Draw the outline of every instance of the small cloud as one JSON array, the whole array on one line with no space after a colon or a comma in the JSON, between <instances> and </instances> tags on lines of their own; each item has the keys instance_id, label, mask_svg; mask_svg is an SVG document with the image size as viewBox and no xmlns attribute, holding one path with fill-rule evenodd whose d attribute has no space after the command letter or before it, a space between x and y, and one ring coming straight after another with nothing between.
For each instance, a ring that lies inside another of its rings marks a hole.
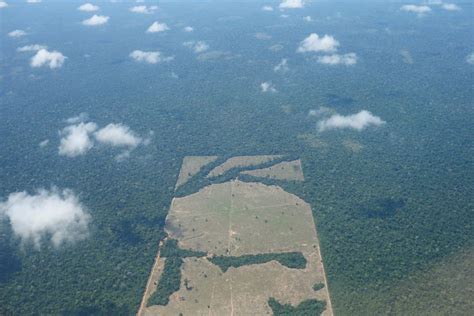
<instances>
[{"instance_id":1,"label":"small cloud","mask_svg":"<svg viewBox=\"0 0 474 316\"><path fill-rule=\"evenodd\" d=\"M31 67L38 67L47 66L51 69L60 68L63 64L67 58L67 57L62 54L61 52L55 51L49 51L45 49L40 49L32 58L30 63Z\"/></svg>"},{"instance_id":2,"label":"small cloud","mask_svg":"<svg viewBox=\"0 0 474 316\"><path fill-rule=\"evenodd\" d=\"M421 16L422 15L423 15L426 13L431 12L431 8L429 6L423 5L414 5L410 4L408 5L404 5L399 9L403 11L415 13Z\"/></svg>"},{"instance_id":3,"label":"small cloud","mask_svg":"<svg viewBox=\"0 0 474 316\"><path fill-rule=\"evenodd\" d=\"M11 193L5 202L0 202L0 214L8 218L14 234L21 239L22 243L33 242L36 248L40 250L41 242L45 237L49 239L56 248L65 243L72 243L86 238L88 234L88 225L90 221L90 216L73 191L66 189L61 191L55 188L51 190L39 189L36 193L31 195L24 191Z\"/></svg>"},{"instance_id":4,"label":"small cloud","mask_svg":"<svg viewBox=\"0 0 474 316\"><path fill-rule=\"evenodd\" d=\"M271 82L262 82L260 86L261 90L263 93L270 92L274 93L277 92L277 91Z\"/></svg>"},{"instance_id":5,"label":"small cloud","mask_svg":"<svg viewBox=\"0 0 474 316\"><path fill-rule=\"evenodd\" d=\"M305 16L303 19L304 21L309 22L313 21L311 17L312 16Z\"/></svg>"},{"instance_id":6,"label":"small cloud","mask_svg":"<svg viewBox=\"0 0 474 316\"><path fill-rule=\"evenodd\" d=\"M97 129L97 125L92 122L86 123L82 122L75 125L71 125L64 128L60 133L62 137L60 141L59 150L59 155L62 155L70 157L74 157L85 154L88 151L94 146L93 142L89 135Z\"/></svg>"},{"instance_id":7,"label":"small cloud","mask_svg":"<svg viewBox=\"0 0 474 316\"><path fill-rule=\"evenodd\" d=\"M0 1L0 9L3 8L4 8L8 7L8 3L7 3L4 1Z\"/></svg>"},{"instance_id":8,"label":"small cloud","mask_svg":"<svg viewBox=\"0 0 474 316\"><path fill-rule=\"evenodd\" d=\"M318 128L319 132L334 129L354 129L360 131L370 126L377 126L387 123L380 118L380 117L372 115L368 110L363 110L358 113L352 115L344 116L339 114L335 114L329 117L318 122Z\"/></svg>"},{"instance_id":9,"label":"small cloud","mask_svg":"<svg viewBox=\"0 0 474 316\"><path fill-rule=\"evenodd\" d=\"M152 33L163 32L169 30L169 28L166 23L160 23L156 21L147 29L146 33Z\"/></svg>"},{"instance_id":10,"label":"small cloud","mask_svg":"<svg viewBox=\"0 0 474 316\"><path fill-rule=\"evenodd\" d=\"M466 57L466 62L470 64L474 65L474 52L470 54Z\"/></svg>"},{"instance_id":11,"label":"small cloud","mask_svg":"<svg viewBox=\"0 0 474 316\"><path fill-rule=\"evenodd\" d=\"M346 54L336 54L321 56L318 57L317 61L322 64L331 65L347 65L345 66L355 65L357 62L357 55L354 53L348 53Z\"/></svg>"},{"instance_id":12,"label":"small cloud","mask_svg":"<svg viewBox=\"0 0 474 316\"><path fill-rule=\"evenodd\" d=\"M43 1L41 0L27 0L27 3L33 4L37 3L41 3Z\"/></svg>"},{"instance_id":13,"label":"small cloud","mask_svg":"<svg viewBox=\"0 0 474 316\"><path fill-rule=\"evenodd\" d=\"M264 11L269 11L267 12L273 11L274 11L274 10L272 6L265 5L267 6L263 6L262 9Z\"/></svg>"},{"instance_id":14,"label":"small cloud","mask_svg":"<svg viewBox=\"0 0 474 316\"><path fill-rule=\"evenodd\" d=\"M256 39L263 40L268 40L272 38L273 37L267 34L262 32L259 32L254 35Z\"/></svg>"},{"instance_id":15,"label":"small cloud","mask_svg":"<svg viewBox=\"0 0 474 316\"><path fill-rule=\"evenodd\" d=\"M121 124L116 124L112 123L94 133L95 139L101 143L109 145L116 147L127 147L134 148L142 142L142 138L138 137L128 126Z\"/></svg>"},{"instance_id":16,"label":"small cloud","mask_svg":"<svg viewBox=\"0 0 474 316\"><path fill-rule=\"evenodd\" d=\"M82 24L88 26L97 26L102 25L108 22L109 18L108 16L96 15L94 15L90 18L82 21Z\"/></svg>"},{"instance_id":17,"label":"small cloud","mask_svg":"<svg viewBox=\"0 0 474 316\"><path fill-rule=\"evenodd\" d=\"M193 32L194 30L194 28L190 26L187 26L182 29L186 32Z\"/></svg>"},{"instance_id":18,"label":"small cloud","mask_svg":"<svg viewBox=\"0 0 474 316\"><path fill-rule=\"evenodd\" d=\"M321 107L318 109L310 109L308 112L308 116L313 117L320 117L329 115L334 113L334 110L331 109L327 107Z\"/></svg>"},{"instance_id":19,"label":"small cloud","mask_svg":"<svg viewBox=\"0 0 474 316\"><path fill-rule=\"evenodd\" d=\"M402 57L402 61L407 64L413 64L414 62L414 61L409 51L407 50L402 50L401 49L400 54Z\"/></svg>"},{"instance_id":20,"label":"small cloud","mask_svg":"<svg viewBox=\"0 0 474 316\"><path fill-rule=\"evenodd\" d=\"M131 58L138 62L144 62L152 64L154 64L162 62L166 62L170 61L174 59L174 57L166 57L162 56L161 52L157 51L146 51L136 50L129 54Z\"/></svg>"},{"instance_id":21,"label":"small cloud","mask_svg":"<svg viewBox=\"0 0 474 316\"><path fill-rule=\"evenodd\" d=\"M209 45L205 42L203 41L188 41L183 43L183 47L184 46L190 49L191 49L196 53L201 53L208 50L209 49Z\"/></svg>"},{"instance_id":22,"label":"small cloud","mask_svg":"<svg viewBox=\"0 0 474 316\"><path fill-rule=\"evenodd\" d=\"M90 12L98 11L99 10L99 6L91 4L92 3L85 3L77 8L77 10L81 11Z\"/></svg>"},{"instance_id":23,"label":"small cloud","mask_svg":"<svg viewBox=\"0 0 474 316\"><path fill-rule=\"evenodd\" d=\"M448 11L457 11L462 10L460 9L462 8L457 5L453 3L443 3L442 6L442 8Z\"/></svg>"},{"instance_id":24,"label":"small cloud","mask_svg":"<svg viewBox=\"0 0 474 316\"><path fill-rule=\"evenodd\" d=\"M274 52L276 52L281 50L285 47L284 46L280 44L277 44L270 46L269 49L270 50Z\"/></svg>"},{"instance_id":25,"label":"small cloud","mask_svg":"<svg viewBox=\"0 0 474 316\"><path fill-rule=\"evenodd\" d=\"M275 71L273 72L281 72L283 73L288 71L289 69L288 65L287 64L287 59L285 58L283 58L280 63L275 66L273 70Z\"/></svg>"},{"instance_id":26,"label":"small cloud","mask_svg":"<svg viewBox=\"0 0 474 316\"><path fill-rule=\"evenodd\" d=\"M197 60L202 61L206 61L220 59L229 60L237 57L237 56L232 54L232 53L225 51L213 50L215 51L210 51L202 53L197 56Z\"/></svg>"},{"instance_id":27,"label":"small cloud","mask_svg":"<svg viewBox=\"0 0 474 316\"><path fill-rule=\"evenodd\" d=\"M135 6L129 9L130 12L144 14L151 14L155 12L158 8L158 6L150 6L148 7L144 5L139 5L141 6Z\"/></svg>"},{"instance_id":28,"label":"small cloud","mask_svg":"<svg viewBox=\"0 0 474 316\"><path fill-rule=\"evenodd\" d=\"M323 37L319 37L319 35L315 33L311 33L310 35L301 42L297 50L297 52L303 53L308 52L332 52L336 51L338 46L339 46L339 42L332 36L328 35L324 35Z\"/></svg>"},{"instance_id":29,"label":"small cloud","mask_svg":"<svg viewBox=\"0 0 474 316\"><path fill-rule=\"evenodd\" d=\"M12 31L8 33L8 36L11 37L15 38L22 37L28 34L25 31L17 29L17 30Z\"/></svg>"},{"instance_id":30,"label":"small cloud","mask_svg":"<svg viewBox=\"0 0 474 316\"><path fill-rule=\"evenodd\" d=\"M17 48L17 51L20 52L25 52L38 51L42 49L47 49L47 46L43 45L35 44L31 45L28 45Z\"/></svg>"},{"instance_id":31,"label":"small cloud","mask_svg":"<svg viewBox=\"0 0 474 316\"><path fill-rule=\"evenodd\" d=\"M42 148L46 147L49 143L49 140L47 139L45 140L44 140L39 143L39 147Z\"/></svg>"},{"instance_id":32,"label":"small cloud","mask_svg":"<svg viewBox=\"0 0 474 316\"><path fill-rule=\"evenodd\" d=\"M67 119L66 118L66 123L71 124L76 124L82 122L84 122L88 120L88 114L84 112L83 112L78 115Z\"/></svg>"},{"instance_id":33,"label":"small cloud","mask_svg":"<svg viewBox=\"0 0 474 316\"><path fill-rule=\"evenodd\" d=\"M303 8L304 6L304 2L301 0L284 0L284 1L280 3L279 8L282 9L292 9Z\"/></svg>"}]
</instances>

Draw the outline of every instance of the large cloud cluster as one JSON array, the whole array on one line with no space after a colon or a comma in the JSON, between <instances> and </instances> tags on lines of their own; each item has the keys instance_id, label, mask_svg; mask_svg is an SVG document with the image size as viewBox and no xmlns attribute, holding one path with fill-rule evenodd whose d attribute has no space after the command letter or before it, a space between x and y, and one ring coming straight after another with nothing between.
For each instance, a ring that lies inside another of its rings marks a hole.
<instances>
[{"instance_id":1,"label":"large cloud cluster","mask_svg":"<svg viewBox=\"0 0 474 316\"><path fill-rule=\"evenodd\" d=\"M351 66L357 64L357 56L355 53L339 54L335 53L340 45L339 41L336 40L333 36L329 35L320 36L316 33L312 33L302 41L297 49L297 52L302 53L314 52L319 53L334 53L329 55L318 56L317 61L322 64L329 65L342 65Z\"/></svg>"},{"instance_id":2,"label":"large cloud cluster","mask_svg":"<svg viewBox=\"0 0 474 316\"><path fill-rule=\"evenodd\" d=\"M59 134L61 137L58 149L59 155L70 157L76 157L85 154L94 147L96 143L108 146L120 148L124 150L121 154L116 157L117 160L122 160L130 155L131 151L141 144L146 145L150 142L150 138L143 138L138 135L126 125L119 123L111 123L100 129L95 122L85 122L88 117L86 113L81 113L80 115L66 120L70 125L66 126Z\"/></svg>"},{"instance_id":3,"label":"large cloud cluster","mask_svg":"<svg viewBox=\"0 0 474 316\"><path fill-rule=\"evenodd\" d=\"M30 62L31 67L38 67L47 66L51 69L58 68L62 66L67 58L61 52L57 51L49 51L42 47L32 58ZM21 48L25 51L31 50L35 50L36 48L40 48L39 46L30 46Z\"/></svg>"},{"instance_id":4,"label":"large cloud cluster","mask_svg":"<svg viewBox=\"0 0 474 316\"><path fill-rule=\"evenodd\" d=\"M387 123L379 117L374 115L370 112L366 110L363 110L355 114L345 116L338 114L333 114L330 116L324 118L317 123L318 131L321 132L334 129L352 129L360 131L370 126L378 126Z\"/></svg>"},{"instance_id":5,"label":"large cloud cluster","mask_svg":"<svg viewBox=\"0 0 474 316\"><path fill-rule=\"evenodd\" d=\"M146 51L136 50L129 54L132 59L138 62L144 62L152 64L171 61L175 58L171 56L166 57L161 54L161 52L157 51Z\"/></svg>"},{"instance_id":6,"label":"large cloud cluster","mask_svg":"<svg viewBox=\"0 0 474 316\"><path fill-rule=\"evenodd\" d=\"M70 190L62 190L54 189L50 190L40 189L36 193L31 195L26 192L15 192L10 194L5 202L0 202L0 215L7 217L11 225L13 233L21 239L22 243L33 242L35 246L39 249L44 238L49 238L54 247L58 247L64 243L74 242L85 238L88 233L88 224L90 220L90 216L80 202L77 196Z\"/></svg>"}]
</instances>

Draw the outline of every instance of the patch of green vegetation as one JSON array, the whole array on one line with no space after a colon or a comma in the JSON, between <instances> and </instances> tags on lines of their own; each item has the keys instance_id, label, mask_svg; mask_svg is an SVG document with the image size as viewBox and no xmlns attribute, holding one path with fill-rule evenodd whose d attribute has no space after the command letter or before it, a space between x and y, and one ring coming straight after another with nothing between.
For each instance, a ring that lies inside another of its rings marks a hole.
<instances>
[{"instance_id":1,"label":"patch of green vegetation","mask_svg":"<svg viewBox=\"0 0 474 316\"><path fill-rule=\"evenodd\" d=\"M318 291L324 288L325 284L324 286L324 283L320 282L318 283L317 283L313 285L313 289L314 291Z\"/></svg>"},{"instance_id":2,"label":"patch of green vegetation","mask_svg":"<svg viewBox=\"0 0 474 316\"><path fill-rule=\"evenodd\" d=\"M319 315L324 311L326 307L326 301L321 301L314 299L309 299L302 302L297 306L295 307L290 304L280 304L275 298L270 298L268 302L269 305L272 310L274 316L305 316L310 315L314 316Z\"/></svg>"},{"instance_id":3,"label":"patch of green vegetation","mask_svg":"<svg viewBox=\"0 0 474 316\"><path fill-rule=\"evenodd\" d=\"M160 257L166 257L164 258L173 257L178 257L182 258L191 257L202 257L207 255L207 253L206 252L183 249L179 248L177 240L173 239L166 239L160 249Z\"/></svg>"},{"instance_id":4,"label":"patch of green vegetation","mask_svg":"<svg viewBox=\"0 0 474 316\"><path fill-rule=\"evenodd\" d=\"M273 260L277 261L281 264L289 268L300 269L305 269L307 261L301 252L289 252L285 253L271 253L252 255L245 255L236 257L228 256L217 256L208 260L218 266L224 273L231 267L238 267L248 265L265 263Z\"/></svg>"},{"instance_id":5,"label":"patch of green vegetation","mask_svg":"<svg viewBox=\"0 0 474 316\"><path fill-rule=\"evenodd\" d=\"M166 259L164 269L159 281L156 291L152 294L148 301L148 306L157 305L167 305L169 301L169 296L175 292L179 290L180 286L181 278L181 271L180 271L183 261L181 257L168 257Z\"/></svg>"}]
</instances>

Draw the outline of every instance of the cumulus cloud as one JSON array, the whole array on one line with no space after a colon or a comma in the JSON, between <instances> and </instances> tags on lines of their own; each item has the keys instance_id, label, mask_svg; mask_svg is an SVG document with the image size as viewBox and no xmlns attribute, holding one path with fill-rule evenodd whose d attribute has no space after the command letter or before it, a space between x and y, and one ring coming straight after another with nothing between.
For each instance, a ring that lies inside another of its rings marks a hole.
<instances>
[{"instance_id":1,"label":"cumulus cloud","mask_svg":"<svg viewBox=\"0 0 474 316\"><path fill-rule=\"evenodd\" d=\"M169 28L166 23L160 23L156 21L145 31L148 33L152 33L163 32L169 30Z\"/></svg>"},{"instance_id":2,"label":"cumulus cloud","mask_svg":"<svg viewBox=\"0 0 474 316\"><path fill-rule=\"evenodd\" d=\"M21 37L27 35L27 33L25 31L17 29L17 30L12 31L8 33L8 36L11 37L18 38L16 37Z\"/></svg>"},{"instance_id":3,"label":"cumulus cloud","mask_svg":"<svg viewBox=\"0 0 474 316\"><path fill-rule=\"evenodd\" d=\"M355 114L344 116L339 114L335 114L318 122L317 126L320 133L321 132L333 129L354 129L360 131L370 126L377 126L387 123L379 117L374 115L370 112L366 110L363 110Z\"/></svg>"},{"instance_id":4,"label":"cumulus cloud","mask_svg":"<svg viewBox=\"0 0 474 316\"><path fill-rule=\"evenodd\" d=\"M274 72L281 72L283 73L288 71L289 69L286 58L283 58L280 63L279 63L273 68Z\"/></svg>"},{"instance_id":5,"label":"cumulus cloud","mask_svg":"<svg viewBox=\"0 0 474 316\"><path fill-rule=\"evenodd\" d=\"M304 6L304 2L301 0L285 0L281 2L279 6L280 9L292 9L303 8Z\"/></svg>"},{"instance_id":6,"label":"cumulus cloud","mask_svg":"<svg viewBox=\"0 0 474 316\"><path fill-rule=\"evenodd\" d=\"M400 9L400 10L408 12L417 13L418 15L422 15L426 13L431 12L431 8L429 6L423 5L417 5L410 4L406 5L403 5Z\"/></svg>"},{"instance_id":7,"label":"cumulus cloud","mask_svg":"<svg viewBox=\"0 0 474 316\"><path fill-rule=\"evenodd\" d=\"M25 52L38 51L43 49L47 49L47 46L43 45L35 44L31 45L28 45L17 48L17 51L20 52Z\"/></svg>"},{"instance_id":8,"label":"cumulus cloud","mask_svg":"<svg viewBox=\"0 0 474 316\"><path fill-rule=\"evenodd\" d=\"M43 1L41 0L27 0L27 3L33 4L37 3L41 3Z\"/></svg>"},{"instance_id":9,"label":"cumulus cloud","mask_svg":"<svg viewBox=\"0 0 474 316\"><path fill-rule=\"evenodd\" d=\"M38 67L47 66L51 69L53 69L61 67L65 61L67 57L62 54L61 52L55 51L49 51L45 49L40 49L32 58L30 63L31 67Z\"/></svg>"},{"instance_id":10,"label":"cumulus cloud","mask_svg":"<svg viewBox=\"0 0 474 316\"><path fill-rule=\"evenodd\" d=\"M102 25L108 22L109 18L108 16L98 15L94 15L90 18L82 21L82 24L88 26L97 26Z\"/></svg>"},{"instance_id":11,"label":"cumulus cloud","mask_svg":"<svg viewBox=\"0 0 474 316\"><path fill-rule=\"evenodd\" d=\"M304 21L309 22L313 21L311 17L312 16L305 16L303 19Z\"/></svg>"},{"instance_id":12,"label":"cumulus cloud","mask_svg":"<svg viewBox=\"0 0 474 316\"><path fill-rule=\"evenodd\" d=\"M263 93L270 92L274 93L278 91L276 89L271 82L262 82L260 86L261 90Z\"/></svg>"},{"instance_id":13,"label":"cumulus cloud","mask_svg":"<svg viewBox=\"0 0 474 316\"><path fill-rule=\"evenodd\" d=\"M442 6L443 9L450 11L458 11L462 9L457 5L453 3L443 3Z\"/></svg>"},{"instance_id":14,"label":"cumulus cloud","mask_svg":"<svg viewBox=\"0 0 474 316\"><path fill-rule=\"evenodd\" d=\"M8 7L8 3L7 3L4 1L0 1L0 9L3 8L4 8Z\"/></svg>"},{"instance_id":15,"label":"cumulus cloud","mask_svg":"<svg viewBox=\"0 0 474 316\"><path fill-rule=\"evenodd\" d=\"M193 32L194 30L194 28L190 26L187 26L182 29L186 32Z\"/></svg>"},{"instance_id":16,"label":"cumulus cloud","mask_svg":"<svg viewBox=\"0 0 474 316\"><path fill-rule=\"evenodd\" d=\"M76 8L80 11L91 12L97 11L99 10L99 6L91 4L92 3L86 3Z\"/></svg>"},{"instance_id":17,"label":"cumulus cloud","mask_svg":"<svg viewBox=\"0 0 474 316\"><path fill-rule=\"evenodd\" d=\"M357 55L354 53L348 53L346 54L336 54L321 56L318 57L317 61L322 64L331 65L347 65L345 66L355 65L357 62Z\"/></svg>"},{"instance_id":18,"label":"cumulus cloud","mask_svg":"<svg viewBox=\"0 0 474 316\"><path fill-rule=\"evenodd\" d=\"M88 120L88 114L84 112L83 112L78 115L67 119L66 118L66 122L69 124L76 124L82 122L84 122Z\"/></svg>"},{"instance_id":19,"label":"cumulus cloud","mask_svg":"<svg viewBox=\"0 0 474 316\"><path fill-rule=\"evenodd\" d=\"M130 11L134 13L147 14L151 14L155 12L158 8L158 6L154 5L155 6L150 6L148 7L144 5L139 5L141 6L135 6L129 9Z\"/></svg>"},{"instance_id":20,"label":"cumulus cloud","mask_svg":"<svg viewBox=\"0 0 474 316\"><path fill-rule=\"evenodd\" d=\"M45 140L44 140L39 143L39 147L42 148L46 147L49 143L49 140L47 139Z\"/></svg>"},{"instance_id":21,"label":"cumulus cloud","mask_svg":"<svg viewBox=\"0 0 474 316\"><path fill-rule=\"evenodd\" d=\"M474 52L470 54L466 57L466 62L470 64L473 64L474 66Z\"/></svg>"},{"instance_id":22,"label":"cumulus cloud","mask_svg":"<svg viewBox=\"0 0 474 316\"><path fill-rule=\"evenodd\" d=\"M191 49L196 53L201 53L208 50L209 49L209 45L205 42L203 41L188 41L183 43L183 47L184 46L190 49Z\"/></svg>"},{"instance_id":23,"label":"cumulus cloud","mask_svg":"<svg viewBox=\"0 0 474 316\"><path fill-rule=\"evenodd\" d=\"M60 133L62 137L60 141L59 150L59 155L64 155L70 157L74 157L85 154L88 151L95 145L89 135L97 129L97 125L91 122L87 123L82 122L75 125L71 125L64 128Z\"/></svg>"},{"instance_id":24,"label":"cumulus cloud","mask_svg":"<svg viewBox=\"0 0 474 316\"><path fill-rule=\"evenodd\" d=\"M112 123L94 133L96 140L104 144L119 147L128 147L133 148L137 146L142 142L142 138L137 136L128 126L121 124L116 124Z\"/></svg>"},{"instance_id":25,"label":"cumulus cloud","mask_svg":"<svg viewBox=\"0 0 474 316\"><path fill-rule=\"evenodd\" d=\"M273 7L271 6L265 5L267 6L263 6L262 9L264 11L274 11Z\"/></svg>"},{"instance_id":26,"label":"cumulus cloud","mask_svg":"<svg viewBox=\"0 0 474 316\"><path fill-rule=\"evenodd\" d=\"M152 64L154 64L162 62L166 62L170 61L174 59L174 57L165 57L158 51L146 51L136 50L129 54L131 58L138 62L144 62Z\"/></svg>"},{"instance_id":27,"label":"cumulus cloud","mask_svg":"<svg viewBox=\"0 0 474 316\"><path fill-rule=\"evenodd\" d=\"M339 42L332 36L328 35L324 35L323 37L319 37L319 35L315 33L311 33L310 35L301 42L297 50L297 52L303 53L308 52L332 52L336 51L338 46L339 46Z\"/></svg>"},{"instance_id":28,"label":"cumulus cloud","mask_svg":"<svg viewBox=\"0 0 474 316\"><path fill-rule=\"evenodd\" d=\"M43 238L49 238L54 247L58 247L64 243L69 243L78 241L87 237L88 231L88 225L91 217L80 202L78 197L70 190L66 189L61 191L54 188L51 190L40 189L36 193L31 195L26 192L15 192L10 194L5 202L0 202L0 214L8 218L12 228L13 233L22 240L22 243L33 242L36 248L39 249Z\"/></svg>"},{"instance_id":29,"label":"cumulus cloud","mask_svg":"<svg viewBox=\"0 0 474 316\"><path fill-rule=\"evenodd\" d=\"M308 112L308 116L313 117L318 117L327 116L334 113L334 110L331 109L327 107L321 107L318 109L310 109Z\"/></svg>"}]
</instances>

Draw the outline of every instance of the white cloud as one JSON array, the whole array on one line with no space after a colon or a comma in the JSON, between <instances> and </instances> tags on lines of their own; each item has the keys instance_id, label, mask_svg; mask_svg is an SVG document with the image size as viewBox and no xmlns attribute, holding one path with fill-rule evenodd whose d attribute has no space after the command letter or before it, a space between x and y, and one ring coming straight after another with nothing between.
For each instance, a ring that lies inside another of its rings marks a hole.
<instances>
[{"instance_id":1,"label":"white cloud","mask_svg":"<svg viewBox=\"0 0 474 316\"><path fill-rule=\"evenodd\" d=\"M147 29L146 33L152 33L163 32L169 30L169 28L166 23L160 23L156 21Z\"/></svg>"},{"instance_id":2,"label":"white cloud","mask_svg":"<svg viewBox=\"0 0 474 316\"><path fill-rule=\"evenodd\" d=\"M196 53L201 53L209 49L209 45L206 42L202 41L188 41L183 43L183 47L184 46L190 49L191 49Z\"/></svg>"},{"instance_id":3,"label":"white cloud","mask_svg":"<svg viewBox=\"0 0 474 316\"><path fill-rule=\"evenodd\" d=\"M284 0L284 1L280 3L279 8L282 9L292 9L303 8L304 6L304 2L301 0Z\"/></svg>"},{"instance_id":4,"label":"white cloud","mask_svg":"<svg viewBox=\"0 0 474 316\"><path fill-rule=\"evenodd\" d=\"M31 45L28 45L17 48L17 51L20 52L25 52L38 51L42 49L47 49L47 46L43 45L35 44Z\"/></svg>"},{"instance_id":5,"label":"white cloud","mask_svg":"<svg viewBox=\"0 0 474 316\"><path fill-rule=\"evenodd\" d=\"M30 63L31 67L36 67L47 66L51 69L53 69L61 67L65 61L67 57L62 54L61 52L55 51L49 51L45 49L40 49L32 58Z\"/></svg>"},{"instance_id":6,"label":"white cloud","mask_svg":"<svg viewBox=\"0 0 474 316\"><path fill-rule=\"evenodd\" d=\"M66 189L61 191L53 188L52 190L39 189L35 194L31 195L26 192L15 192L10 194L5 202L0 202L0 214L8 218L14 234L20 238L23 243L32 241L37 249L39 249L43 238L49 237L54 247L58 247L64 243L76 242L87 237L88 233L88 224L90 220L90 216L80 202L77 196L70 190Z\"/></svg>"},{"instance_id":7,"label":"white cloud","mask_svg":"<svg viewBox=\"0 0 474 316\"><path fill-rule=\"evenodd\" d=\"M67 119L66 118L66 123L71 124L76 124L82 122L84 122L88 120L88 114L84 112L83 112L78 115Z\"/></svg>"},{"instance_id":8,"label":"white cloud","mask_svg":"<svg viewBox=\"0 0 474 316\"><path fill-rule=\"evenodd\" d=\"M91 12L98 11L100 9L99 6L91 4L92 3L86 3L76 8L80 11Z\"/></svg>"},{"instance_id":9,"label":"white cloud","mask_svg":"<svg viewBox=\"0 0 474 316\"><path fill-rule=\"evenodd\" d=\"M466 57L466 62L470 64L473 64L474 66L474 52L470 54Z\"/></svg>"},{"instance_id":10,"label":"white cloud","mask_svg":"<svg viewBox=\"0 0 474 316\"><path fill-rule=\"evenodd\" d=\"M310 35L301 42L297 50L297 52L303 53L308 52L332 52L336 51L338 46L339 46L339 42L332 36L328 35L324 35L323 37L319 37L319 35L315 33L311 33Z\"/></svg>"},{"instance_id":11,"label":"white cloud","mask_svg":"<svg viewBox=\"0 0 474 316\"><path fill-rule=\"evenodd\" d=\"M102 25L108 22L109 18L108 16L96 15L94 15L90 18L82 21L82 24L88 26L97 26Z\"/></svg>"},{"instance_id":12,"label":"white cloud","mask_svg":"<svg viewBox=\"0 0 474 316\"><path fill-rule=\"evenodd\" d=\"M39 147L42 148L46 147L49 143L49 140L47 139L45 140L44 140L39 143Z\"/></svg>"},{"instance_id":13,"label":"white cloud","mask_svg":"<svg viewBox=\"0 0 474 316\"><path fill-rule=\"evenodd\" d=\"M152 64L154 64L162 62L166 62L170 61L174 59L174 57L163 57L160 51L146 51L136 50L129 54L131 58L138 62L146 62Z\"/></svg>"},{"instance_id":14,"label":"white cloud","mask_svg":"<svg viewBox=\"0 0 474 316\"><path fill-rule=\"evenodd\" d=\"M321 132L328 130L335 129L354 129L360 131L371 125L378 126L387 123L379 117L372 115L368 110L363 110L355 114L346 116L335 114L329 117L318 122L318 130Z\"/></svg>"},{"instance_id":15,"label":"white cloud","mask_svg":"<svg viewBox=\"0 0 474 316\"><path fill-rule=\"evenodd\" d=\"M277 91L271 82L262 82L260 86L262 92L266 93L267 92L273 92L271 93L277 92Z\"/></svg>"},{"instance_id":16,"label":"white cloud","mask_svg":"<svg viewBox=\"0 0 474 316\"><path fill-rule=\"evenodd\" d=\"M27 0L27 3L33 4L37 3L41 3L43 1L41 0Z\"/></svg>"},{"instance_id":17,"label":"white cloud","mask_svg":"<svg viewBox=\"0 0 474 316\"><path fill-rule=\"evenodd\" d=\"M273 7L271 6L265 5L267 6L263 6L262 9L263 11L267 11L271 12L269 11L274 11Z\"/></svg>"},{"instance_id":18,"label":"white cloud","mask_svg":"<svg viewBox=\"0 0 474 316\"><path fill-rule=\"evenodd\" d=\"M443 5L442 3L442 8L449 11L458 11L462 9L457 5L453 3L444 3Z\"/></svg>"},{"instance_id":19,"label":"white cloud","mask_svg":"<svg viewBox=\"0 0 474 316\"><path fill-rule=\"evenodd\" d=\"M313 21L311 17L312 16L305 16L303 19L304 21L309 22Z\"/></svg>"},{"instance_id":20,"label":"white cloud","mask_svg":"<svg viewBox=\"0 0 474 316\"><path fill-rule=\"evenodd\" d=\"M256 39L263 40L268 40L272 38L272 36L266 33L260 32L259 32L254 35Z\"/></svg>"},{"instance_id":21,"label":"white cloud","mask_svg":"<svg viewBox=\"0 0 474 316\"><path fill-rule=\"evenodd\" d=\"M128 126L121 124L116 124L112 123L94 133L95 138L100 142L109 145L119 147L128 147L133 148L137 146L142 142L142 138L138 137Z\"/></svg>"},{"instance_id":22,"label":"white cloud","mask_svg":"<svg viewBox=\"0 0 474 316\"><path fill-rule=\"evenodd\" d=\"M285 47L284 46L280 44L277 44L270 46L268 49L274 52L276 52L281 50Z\"/></svg>"},{"instance_id":23,"label":"white cloud","mask_svg":"<svg viewBox=\"0 0 474 316\"><path fill-rule=\"evenodd\" d=\"M273 72L283 72L283 73L288 71L289 69L286 58L283 58L280 63L275 66L273 70L275 71Z\"/></svg>"},{"instance_id":24,"label":"white cloud","mask_svg":"<svg viewBox=\"0 0 474 316\"><path fill-rule=\"evenodd\" d=\"M8 7L8 3L7 3L4 1L0 1L0 9L3 8L4 8Z\"/></svg>"},{"instance_id":25,"label":"white cloud","mask_svg":"<svg viewBox=\"0 0 474 316\"><path fill-rule=\"evenodd\" d=\"M150 6L148 7L144 5L139 5L141 6L135 6L129 9L130 11L131 12L143 14L151 14L155 12L158 8L158 6Z\"/></svg>"},{"instance_id":26,"label":"white cloud","mask_svg":"<svg viewBox=\"0 0 474 316\"><path fill-rule=\"evenodd\" d=\"M70 157L74 157L85 154L89 150L94 146L93 142L89 135L97 129L97 125L91 122L87 123L81 123L74 125L70 125L63 129L59 134L63 136L60 141L59 150L59 155L64 155Z\"/></svg>"},{"instance_id":27,"label":"white cloud","mask_svg":"<svg viewBox=\"0 0 474 316\"><path fill-rule=\"evenodd\" d=\"M357 62L357 55L354 53L348 53L346 54L336 54L321 56L318 57L317 61L322 64L331 65L347 65L345 66L355 65Z\"/></svg>"},{"instance_id":28,"label":"white cloud","mask_svg":"<svg viewBox=\"0 0 474 316\"><path fill-rule=\"evenodd\" d=\"M27 33L25 31L17 29L17 30L12 31L8 33L9 38L10 37L15 37L13 38L20 37L27 35Z\"/></svg>"},{"instance_id":29,"label":"white cloud","mask_svg":"<svg viewBox=\"0 0 474 316\"><path fill-rule=\"evenodd\" d=\"M411 4L407 5L404 5L399 9L403 11L417 13L418 15L422 15L426 13L431 12L431 8L429 6L423 5L416 5Z\"/></svg>"},{"instance_id":30,"label":"white cloud","mask_svg":"<svg viewBox=\"0 0 474 316\"><path fill-rule=\"evenodd\" d=\"M187 26L182 29L186 32L193 32L194 30L194 28L190 26Z\"/></svg>"},{"instance_id":31,"label":"white cloud","mask_svg":"<svg viewBox=\"0 0 474 316\"><path fill-rule=\"evenodd\" d=\"M331 109L327 107L321 107L318 109L312 109L308 111L308 116L315 117L320 117L329 115L335 112Z\"/></svg>"}]
</instances>

